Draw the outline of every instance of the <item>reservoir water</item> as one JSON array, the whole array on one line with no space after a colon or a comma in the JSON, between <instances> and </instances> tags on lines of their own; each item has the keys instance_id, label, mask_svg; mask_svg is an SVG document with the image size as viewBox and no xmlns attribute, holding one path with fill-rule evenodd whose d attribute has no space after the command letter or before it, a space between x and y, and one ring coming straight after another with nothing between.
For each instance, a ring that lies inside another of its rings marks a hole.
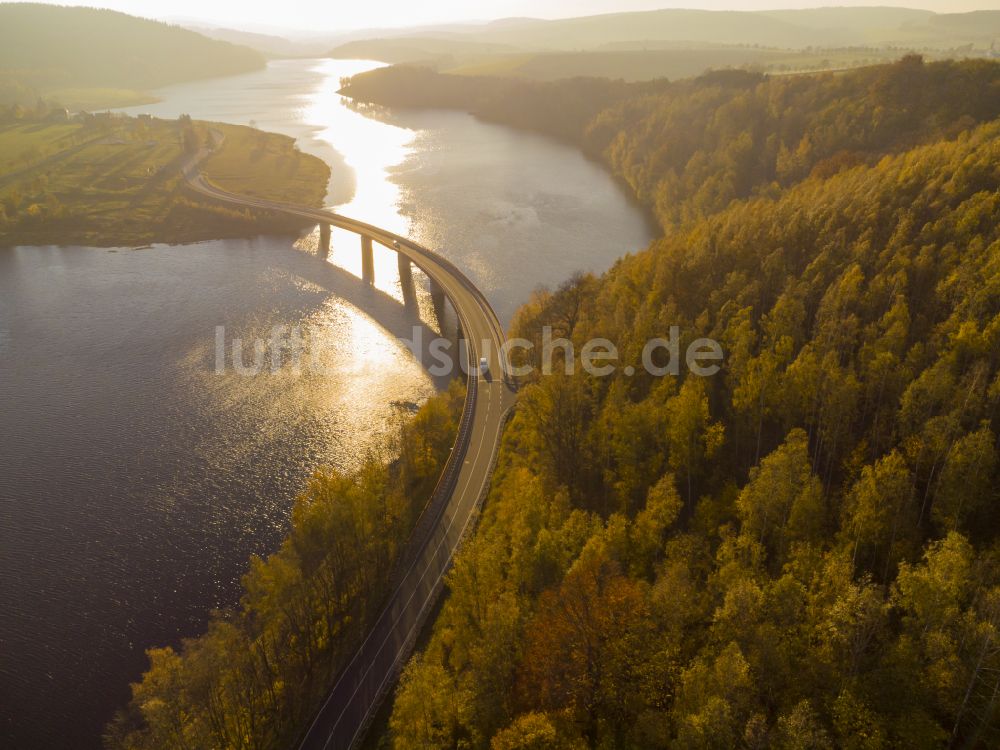
<instances>
[{"instance_id":1,"label":"reservoir water","mask_svg":"<svg viewBox=\"0 0 1000 750\"><path fill-rule=\"evenodd\" d=\"M388 250L377 253L375 290L361 283L357 237L334 232L331 257L316 257L314 239L261 238L145 248L23 247L0 251L0 748L89 750L100 746L100 730L145 667L145 649L199 633L211 608L234 604L248 557L275 549L285 529L292 500L309 473L322 464L346 468L393 429L401 403L419 403L437 387L398 339L415 321L399 302L394 256ZM505 321L538 284L555 285L577 270L604 270L619 256L647 245L653 233L645 218L607 173L566 145L448 111L390 112L375 120L352 109L336 94L339 78L374 66L360 61L273 61L263 72L163 88L160 102L134 111L248 124L287 134L333 167L327 203L342 213L407 234L452 258L483 288ZM266 337L275 325L299 326L333 367L242 376L229 367L217 372L216 343L220 326L226 341Z\"/></svg>"}]
</instances>

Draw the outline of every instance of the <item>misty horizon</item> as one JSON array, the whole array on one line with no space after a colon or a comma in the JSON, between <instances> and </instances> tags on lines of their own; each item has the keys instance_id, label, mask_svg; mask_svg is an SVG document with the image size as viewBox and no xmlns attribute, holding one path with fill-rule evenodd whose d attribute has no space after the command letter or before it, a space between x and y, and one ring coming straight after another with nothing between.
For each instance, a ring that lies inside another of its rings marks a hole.
<instances>
[{"instance_id":1,"label":"misty horizon","mask_svg":"<svg viewBox=\"0 0 1000 750\"><path fill-rule=\"evenodd\" d=\"M465 3L448 0L421 4L415 13L413 4L391 0L374 0L345 13L343 8L331 13L329 6L310 0L285 3L273 10L265 6L248 7L227 1L208 4L194 0L95 0L65 4L71 6L103 8L173 24L225 28L262 34L289 35L299 38L377 31L396 32L450 26L475 26L507 21L534 20L544 21L662 10L727 11L764 13L782 11L844 9L888 9L915 10L938 14L955 14L986 10L1000 10L1000 5L994 0L898 0L872 0L868 2L810 2L806 0L694 0L672 3L659 0L584 0L578 3L559 0L491 0L478 4L476 13L468 13ZM33 0L12 0L19 4Z\"/></svg>"}]
</instances>

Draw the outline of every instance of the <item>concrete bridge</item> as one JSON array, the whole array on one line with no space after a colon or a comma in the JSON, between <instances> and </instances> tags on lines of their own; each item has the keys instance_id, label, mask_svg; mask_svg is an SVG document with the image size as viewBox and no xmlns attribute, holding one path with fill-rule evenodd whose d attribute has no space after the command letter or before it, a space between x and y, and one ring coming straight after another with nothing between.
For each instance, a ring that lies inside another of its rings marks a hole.
<instances>
[{"instance_id":1,"label":"concrete bridge","mask_svg":"<svg viewBox=\"0 0 1000 750\"><path fill-rule=\"evenodd\" d=\"M432 301L440 321L445 299L450 300L459 321L459 335L466 339L467 396L456 441L437 486L392 577L393 590L361 646L339 676L300 743L300 750L346 750L357 745L413 648L414 642L443 587L443 578L463 537L472 527L488 488L506 417L516 398L503 348L505 337L501 324L485 296L454 264L431 250L386 230L320 209L231 194L214 186L196 171L198 159L183 169L191 189L212 200L299 217L319 224L321 249L329 252L331 226L348 230L360 236L363 280L374 284L373 242L396 251L403 297L416 299L411 265L419 267L430 279ZM481 357L488 361L489 374L481 377L478 364Z\"/></svg>"}]
</instances>

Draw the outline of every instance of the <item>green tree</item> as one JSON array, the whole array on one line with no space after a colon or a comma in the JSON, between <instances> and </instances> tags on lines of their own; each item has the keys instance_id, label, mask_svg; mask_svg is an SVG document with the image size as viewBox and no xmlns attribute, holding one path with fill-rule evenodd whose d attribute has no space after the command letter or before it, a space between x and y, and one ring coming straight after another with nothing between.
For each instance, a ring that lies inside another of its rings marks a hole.
<instances>
[{"instance_id":1,"label":"green tree","mask_svg":"<svg viewBox=\"0 0 1000 750\"><path fill-rule=\"evenodd\" d=\"M909 556L918 542L917 513L912 475L905 461L898 452L894 451L871 466L866 466L845 500L842 526L848 542L852 545L852 558L856 564L865 566L886 578L892 566Z\"/></svg>"},{"instance_id":2,"label":"green tree","mask_svg":"<svg viewBox=\"0 0 1000 750\"><path fill-rule=\"evenodd\" d=\"M832 750L833 746L828 734L808 700L802 700L787 714L783 715L778 718L774 747L784 750Z\"/></svg>"},{"instance_id":3,"label":"green tree","mask_svg":"<svg viewBox=\"0 0 1000 750\"><path fill-rule=\"evenodd\" d=\"M588 431L594 412L594 399L586 380L560 374L547 377L524 391L521 402L521 410L533 434L537 436L541 456L549 475L568 488L575 499L582 499L591 496L594 488L591 482L592 466L589 461Z\"/></svg>"},{"instance_id":4,"label":"green tree","mask_svg":"<svg viewBox=\"0 0 1000 750\"><path fill-rule=\"evenodd\" d=\"M825 525L825 512L822 486L811 470L808 452L808 439L804 431L797 429L789 433L783 445L762 460L761 465L751 471L750 480L737 499L736 504L741 523L741 533L749 535L765 548L774 566L780 566L788 552L791 544L798 541L811 542L818 539Z\"/></svg>"},{"instance_id":5,"label":"green tree","mask_svg":"<svg viewBox=\"0 0 1000 750\"><path fill-rule=\"evenodd\" d=\"M648 492L644 508L637 514L630 530L630 545L634 571L648 573L662 553L666 532L677 520L683 507L683 503L677 492L673 475L669 474L662 477Z\"/></svg>"},{"instance_id":6,"label":"green tree","mask_svg":"<svg viewBox=\"0 0 1000 750\"><path fill-rule=\"evenodd\" d=\"M666 404L667 438L670 468L678 475L684 478L686 489L686 501L691 508L694 500L694 480L701 472L704 461L714 455L724 441L724 429L721 423L712 422L704 379L692 376L687 378L676 396L669 399Z\"/></svg>"},{"instance_id":7,"label":"green tree","mask_svg":"<svg viewBox=\"0 0 1000 750\"><path fill-rule=\"evenodd\" d=\"M995 436L989 427L985 426L978 430L963 436L955 442L949 451L940 474L934 497L931 515L938 527L946 531L955 530L969 532L968 519L980 518L984 510L991 507L996 498L995 479L997 460Z\"/></svg>"},{"instance_id":8,"label":"green tree","mask_svg":"<svg viewBox=\"0 0 1000 750\"><path fill-rule=\"evenodd\" d=\"M708 656L697 659L681 676L681 686L673 708L674 720L677 725L675 747L682 748L721 749L735 747L738 738L742 736L753 694L753 678L749 665L737 645L731 642L713 658Z\"/></svg>"},{"instance_id":9,"label":"green tree","mask_svg":"<svg viewBox=\"0 0 1000 750\"><path fill-rule=\"evenodd\" d=\"M408 664L401 678L390 726L394 739L393 746L399 750L448 746L458 724L462 706L456 705L454 692L446 689L451 679L441 664L416 658Z\"/></svg>"},{"instance_id":10,"label":"green tree","mask_svg":"<svg viewBox=\"0 0 1000 750\"><path fill-rule=\"evenodd\" d=\"M490 750L582 750L588 746L567 724L546 714L531 712L519 716L509 727L497 733L491 740Z\"/></svg>"}]
</instances>

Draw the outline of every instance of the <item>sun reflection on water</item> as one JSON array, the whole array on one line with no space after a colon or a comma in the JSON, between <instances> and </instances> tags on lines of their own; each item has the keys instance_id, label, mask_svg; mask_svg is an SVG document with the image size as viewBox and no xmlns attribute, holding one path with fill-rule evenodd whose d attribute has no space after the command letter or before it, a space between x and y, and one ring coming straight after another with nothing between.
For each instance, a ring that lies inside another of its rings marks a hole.
<instances>
[{"instance_id":1,"label":"sun reflection on water","mask_svg":"<svg viewBox=\"0 0 1000 750\"><path fill-rule=\"evenodd\" d=\"M337 91L340 77L382 67L369 61L320 60L311 68L326 81L305 98L301 114L303 121L320 124L314 136L338 147L346 165L353 171L353 194L348 202L329 206L336 212L406 236L411 230L410 221L399 212L400 189L389 173L401 165L412 152L418 132L368 117L354 109ZM400 345L362 311L337 301L342 310L349 310L353 324L340 334L349 337L349 348L357 357L354 371L365 377L371 374L370 362L385 374L398 369L400 358L405 356ZM405 297L400 278L397 253L390 248L373 242L374 275L372 287L405 305ZM328 262L359 278L363 276L361 238L352 232L334 228L331 233ZM419 319L437 324L426 288L426 278L418 269L412 268ZM319 228L301 243L311 252L319 252ZM344 403L361 395L348 388L345 392Z\"/></svg>"},{"instance_id":2,"label":"sun reflection on water","mask_svg":"<svg viewBox=\"0 0 1000 750\"><path fill-rule=\"evenodd\" d=\"M342 151L347 164L354 170L355 180L354 196L348 203L333 207L340 213L405 235L409 223L398 213L399 189L389 177L389 169L401 164L410 152L415 136L414 131L374 120L345 105L344 98L337 92L340 75L345 73L345 61L325 60L318 62L314 69L325 76L326 84L319 87L308 99L302 115L309 122L323 124L316 136L337 145L351 144ZM358 61L353 65L346 63L349 68L356 67L358 72L375 68L370 61Z\"/></svg>"}]
</instances>

